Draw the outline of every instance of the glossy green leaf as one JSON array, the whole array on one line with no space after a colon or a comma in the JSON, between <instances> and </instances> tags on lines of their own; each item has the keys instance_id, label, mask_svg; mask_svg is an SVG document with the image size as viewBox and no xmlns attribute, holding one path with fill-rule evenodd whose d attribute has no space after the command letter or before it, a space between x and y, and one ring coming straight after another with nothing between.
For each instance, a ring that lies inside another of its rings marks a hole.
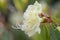
<instances>
[{"instance_id":1,"label":"glossy green leaf","mask_svg":"<svg viewBox=\"0 0 60 40\"><path fill-rule=\"evenodd\" d=\"M33 40L50 40L50 27L49 23L44 23L40 26L41 30L41 33L40 34L36 34L33 38L35 39Z\"/></svg>"}]
</instances>

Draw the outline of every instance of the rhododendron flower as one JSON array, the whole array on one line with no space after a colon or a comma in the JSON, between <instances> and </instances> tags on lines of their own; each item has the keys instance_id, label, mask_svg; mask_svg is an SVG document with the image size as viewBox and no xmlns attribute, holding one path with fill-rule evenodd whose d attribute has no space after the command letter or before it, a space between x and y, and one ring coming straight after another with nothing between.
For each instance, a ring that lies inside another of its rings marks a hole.
<instances>
[{"instance_id":1,"label":"rhododendron flower","mask_svg":"<svg viewBox=\"0 0 60 40\"><path fill-rule=\"evenodd\" d=\"M40 31L40 27L39 27L42 20L43 19L39 17L39 14L42 13L42 9L41 4L40 5L37 1L33 4L35 5L29 5L27 9L24 13L23 18L24 16L23 25L19 27L17 27L17 29L21 28L20 29L26 33L24 34L26 34L30 37L34 35L36 32L40 33L41 29Z\"/></svg>"}]
</instances>

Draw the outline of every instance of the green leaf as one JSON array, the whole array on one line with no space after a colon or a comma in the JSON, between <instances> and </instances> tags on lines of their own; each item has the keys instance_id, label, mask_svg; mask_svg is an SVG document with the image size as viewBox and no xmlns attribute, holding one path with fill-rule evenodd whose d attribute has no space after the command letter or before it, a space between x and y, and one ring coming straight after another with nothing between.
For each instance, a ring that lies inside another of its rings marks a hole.
<instances>
[{"instance_id":1,"label":"green leaf","mask_svg":"<svg viewBox=\"0 0 60 40\"><path fill-rule=\"evenodd\" d=\"M56 28L55 24L51 23L50 26L50 39L53 40L60 40L60 32L57 31Z\"/></svg>"},{"instance_id":2,"label":"green leaf","mask_svg":"<svg viewBox=\"0 0 60 40\"><path fill-rule=\"evenodd\" d=\"M60 19L56 18L55 16L51 16L51 20L52 18L53 22L58 23L60 23Z\"/></svg>"},{"instance_id":3,"label":"green leaf","mask_svg":"<svg viewBox=\"0 0 60 40\"><path fill-rule=\"evenodd\" d=\"M36 34L33 38L35 40L50 40L50 27L49 23L43 23L40 27L41 29L41 33L40 34Z\"/></svg>"}]
</instances>

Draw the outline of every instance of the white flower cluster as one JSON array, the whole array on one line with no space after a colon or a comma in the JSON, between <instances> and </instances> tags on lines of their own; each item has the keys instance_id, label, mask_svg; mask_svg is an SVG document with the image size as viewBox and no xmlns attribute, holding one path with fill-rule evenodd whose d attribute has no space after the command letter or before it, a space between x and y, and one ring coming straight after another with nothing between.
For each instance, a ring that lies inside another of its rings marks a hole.
<instances>
[{"instance_id":1,"label":"white flower cluster","mask_svg":"<svg viewBox=\"0 0 60 40\"><path fill-rule=\"evenodd\" d=\"M29 5L27 9L24 13L23 17L24 17L23 25L19 27L21 28L20 29L26 33L29 37L33 36L36 32L40 33L40 27L39 27L42 20L43 19L39 17L38 14L40 14L42 11L41 3L40 5L37 1L33 4L35 5ZM18 29L19 29L19 28L18 27Z\"/></svg>"}]
</instances>

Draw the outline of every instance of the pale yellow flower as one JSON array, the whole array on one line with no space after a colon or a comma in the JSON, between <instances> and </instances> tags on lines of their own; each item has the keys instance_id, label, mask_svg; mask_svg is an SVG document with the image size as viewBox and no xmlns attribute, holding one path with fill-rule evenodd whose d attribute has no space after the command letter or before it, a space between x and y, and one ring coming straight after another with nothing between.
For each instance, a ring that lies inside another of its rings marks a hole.
<instances>
[{"instance_id":1,"label":"pale yellow flower","mask_svg":"<svg viewBox=\"0 0 60 40\"><path fill-rule=\"evenodd\" d=\"M39 27L42 20L43 19L39 17L38 14L42 12L42 10L41 3L40 5L37 1L33 4L35 5L29 5L27 9L24 13L24 23L23 21L24 24L22 26L22 30L29 36L33 36L36 32L40 33L40 27Z\"/></svg>"},{"instance_id":2,"label":"pale yellow flower","mask_svg":"<svg viewBox=\"0 0 60 40\"><path fill-rule=\"evenodd\" d=\"M29 5L25 12L24 13L23 18L24 16L23 25L21 25L17 24L17 27L14 29L20 29L26 33L24 34L26 34L30 37L34 35L35 33L39 33L40 35L40 30L41 32L39 25L40 27L40 24L42 20L43 19L39 17L38 14L42 13L42 9L41 4L36 1L33 5ZM19 27L18 28L18 26L19 26ZM14 27L13 26L13 28L14 28Z\"/></svg>"}]
</instances>

